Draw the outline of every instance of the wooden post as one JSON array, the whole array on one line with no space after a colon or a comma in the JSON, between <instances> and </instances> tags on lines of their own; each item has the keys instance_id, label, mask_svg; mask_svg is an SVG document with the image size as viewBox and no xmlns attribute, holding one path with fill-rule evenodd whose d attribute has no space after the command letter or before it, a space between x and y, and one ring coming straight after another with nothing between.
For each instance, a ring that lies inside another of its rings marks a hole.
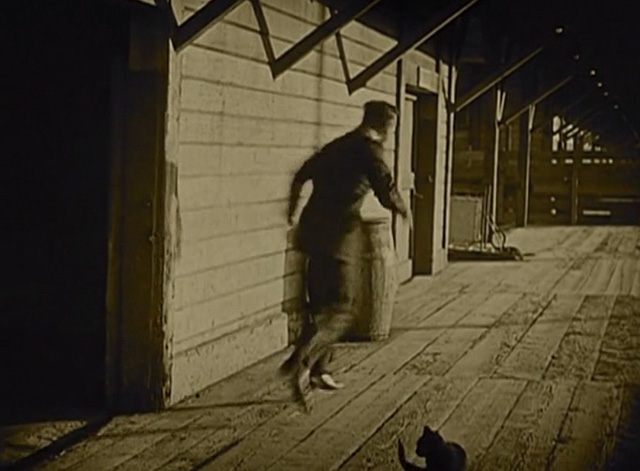
<instances>
[{"instance_id":1,"label":"wooden post","mask_svg":"<svg viewBox=\"0 0 640 471\"><path fill-rule=\"evenodd\" d=\"M516 227L525 227L528 222L529 195L530 179L531 149L531 141L533 124L535 117L535 105L531 105L528 110L520 119L519 146L518 171L520 184L516 213Z\"/></svg>"},{"instance_id":2,"label":"wooden post","mask_svg":"<svg viewBox=\"0 0 640 471\"><path fill-rule=\"evenodd\" d=\"M573 161L572 168L571 197L571 224L574 225L578 224L579 220L579 188L580 172L582 161L582 152L583 140L580 135L576 135L574 141Z\"/></svg>"},{"instance_id":3,"label":"wooden post","mask_svg":"<svg viewBox=\"0 0 640 471\"><path fill-rule=\"evenodd\" d=\"M490 207L490 212L492 220L496 223L498 200L498 181L499 163L500 141L500 124L503 114L506 101L506 92L503 91L501 87L496 87L495 92L495 115L493 119L494 136L493 141L493 151L491 157L491 184Z\"/></svg>"}]
</instances>

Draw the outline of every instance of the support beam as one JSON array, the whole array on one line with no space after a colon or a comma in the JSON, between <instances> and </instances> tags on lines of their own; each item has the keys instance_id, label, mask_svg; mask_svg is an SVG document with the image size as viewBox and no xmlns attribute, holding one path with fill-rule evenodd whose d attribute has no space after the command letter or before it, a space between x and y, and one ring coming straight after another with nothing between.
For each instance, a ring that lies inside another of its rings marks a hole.
<instances>
[{"instance_id":1,"label":"support beam","mask_svg":"<svg viewBox=\"0 0 640 471\"><path fill-rule=\"evenodd\" d=\"M325 40L338 32L346 25L365 13L382 0L352 0L349 2L345 2L345 7L338 12L330 16L330 18L316 28L296 44L290 48L279 57L274 62L271 66L274 77L278 77L311 52L314 48Z\"/></svg>"},{"instance_id":2,"label":"support beam","mask_svg":"<svg viewBox=\"0 0 640 471\"><path fill-rule=\"evenodd\" d=\"M245 0L212 0L197 11L183 23L177 27L174 37L174 46L177 52L193 42L211 27L222 19L229 13L240 5Z\"/></svg>"},{"instance_id":3,"label":"support beam","mask_svg":"<svg viewBox=\"0 0 640 471\"><path fill-rule=\"evenodd\" d=\"M349 69L349 65L348 60L346 56L346 52L342 36L340 32L337 32L335 35L336 43L345 79L347 83L350 81L351 77Z\"/></svg>"},{"instance_id":4,"label":"support beam","mask_svg":"<svg viewBox=\"0 0 640 471\"><path fill-rule=\"evenodd\" d=\"M176 16L172 6L168 0L153 0L156 5L159 9L163 10L165 15L168 21L169 27L171 34L171 40L175 49L175 38L174 36L177 30L178 25Z\"/></svg>"},{"instance_id":5,"label":"support beam","mask_svg":"<svg viewBox=\"0 0 640 471\"><path fill-rule=\"evenodd\" d=\"M554 116L561 116L565 114L579 104L583 102L588 98L592 96L592 93L585 93L575 100L571 102L567 105L563 107L559 110L551 113L541 122L533 127L532 132L534 133L552 122Z\"/></svg>"},{"instance_id":6,"label":"support beam","mask_svg":"<svg viewBox=\"0 0 640 471\"><path fill-rule=\"evenodd\" d=\"M582 138L578 137L574 145L572 171L571 194L571 224L574 225L578 224L579 220L579 210L580 200L579 195L580 179L580 175L582 164L582 157L583 143Z\"/></svg>"},{"instance_id":7,"label":"support beam","mask_svg":"<svg viewBox=\"0 0 640 471\"><path fill-rule=\"evenodd\" d=\"M586 125L591 122L601 114L604 110L596 110L594 113L577 123L574 128L570 131L566 133L566 138L570 138L574 136L582 130L583 130Z\"/></svg>"},{"instance_id":8,"label":"support beam","mask_svg":"<svg viewBox=\"0 0 640 471\"><path fill-rule=\"evenodd\" d=\"M503 125L507 125L511 123L522 115L527 112L530 106L536 106L548 98L559 90L574 79L576 76L575 74L571 74L559 82L537 97L531 100L524 106L504 120L499 124Z\"/></svg>"},{"instance_id":9,"label":"support beam","mask_svg":"<svg viewBox=\"0 0 640 471\"><path fill-rule=\"evenodd\" d=\"M455 107L456 112L460 111L499 83L514 73L537 56L545 49L543 45L532 50L520 59L504 66L490 77L475 87L456 102Z\"/></svg>"},{"instance_id":10,"label":"support beam","mask_svg":"<svg viewBox=\"0 0 640 471\"><path fill-rule=\"evenodd\" d=\"M565 133L569 132L575 127L582 124L585 120L589 120L596 115L604 111L601 106L596 105L596 106L590 108L585 112L581 114L576 118L567 123L561 127L560 132Z\"/></svg>"},{"instance_id":11,"label":"support beam","mask_svg":"<svg viewBox=\"0 0 640 471\"><path fill-rule=\"evenodd\" d=\"M516 213L516 227L526 227L528 223L528 217L530 194L531 142L532 132L536 109L535 105L531 105L525 114L521 116L520 121L518 168L520 187L518 194Z\"/></svg>"},{"instance_id":12,"label":"support beam","mask_svg":"<svg viewBox=\"0 0 640 471\"><path fill-rule=\"evenodd\" d=\"M634 139L636 143L640 143L640 135L634 126L632 126L627 117L626 114L623 114L622 117L625 122L633 135Z\"/></svg>"},{"instance_id":13,"label":"support beam","mask_svg":"<svg viewBox=\"0 0 640 471\"><path fill-rule=\"evenodd\" d=\"M506 102L506 93L499 86L495 88L495 116L493 120L494 132L493 146L490 165L491 171L490 213L493 222L497 225L498 192L499 176L499 164L500 142L500 128L499 123L503 115Z\"/></svg>"},{"instance_id":14,"label":"support beam","mask_svg":"<svg viewBox=\"0 0 640 471\"><path fill-rule=\"evenodd\" d=\"M432 37L456 19L481 0L463 0L457 2L452 6L439 11L432 18L404 34L402 38L395 47L388 51L348 82L348 90L350 94L362 88L375 76L387 67L418 46Z\"/></svg>"}]
</instances>

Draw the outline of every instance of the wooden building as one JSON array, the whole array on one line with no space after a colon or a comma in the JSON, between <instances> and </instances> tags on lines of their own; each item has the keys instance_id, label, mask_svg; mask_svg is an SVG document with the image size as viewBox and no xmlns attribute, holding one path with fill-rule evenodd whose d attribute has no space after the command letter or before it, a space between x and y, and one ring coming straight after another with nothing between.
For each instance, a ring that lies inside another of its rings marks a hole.
<instances>
[{"instance_id":1,"label":"wooden building","mask_svg":"<svg viewBox=\"0 0 640 471\"><path fill-rule=\"evenodd\" d=\"M396 133L386 144L386 157L404 197L414 208L415 232L401 220L392 221L401 280L441 271L446 265L451 184L453 115L450 108L456 77L446 45L450 37L424 44L476 1L454 8L415 9L410 38L398 43L399 29L385 17L398 11L389 5L380 13L362 16L379 2L359 2L345 10L337 1L333 17L327 2L279 0L249 1L101 1L91 4L69 0L61 6L44 3L32 15L39 28L15 55L17 108L23 109L14 129L37 146L28 150L16 142L12 148L32 174L32 202L15 213L30 216L14 243L25 237L40 248L31 227L39 223L45 232L68 231L69 237L39 252L19 251L10 263L25 270L13 287L14 314L3 321L20 352L36 351L40 337L29 334L29 325L39 324L58 335L45 341L49 363L25 354L10 378L26 404L51 402L58 381L71 386L59 403L79 405L72 392L87 389L87 407L120 411L138 411L167 407L287 346L294 338L301 294L301 256L291 248L291 232L284 217L292 174L317 148L360 124L363 103L376 98L398 106L400 117ZM389 215L370 194L363 210L364 217ZM46 377L51 376L52 389L26 397L22 393ZM283 66L286 51L302 48L303 53ZM18 36L20 15L27 15L27 7L19 7L12 26ZM32 88L40 91L31 101L20 101ZM57 264L70 270L63 276L50 267ZM50 200L53 193L67 194L65 201ZM36 126L27 125L32 116L42 116ZM39 85L38 77L48 76L47 88ZM51 130L39 141L38 129ZM86 253L77 254L72 247L86 247ZM47 147L54 157L46 166ZM23 302L31 296L33 304L29 309ZM26 183L16 180L14 192ZM30 269L43 275L35 281ZM47 114L37 113L47 102ZM54 259L64 252L72 258Z\"/></svg>"},{"instance_id":2,"label":"wooden building","mask_svg":"<svg viewBox=\"0 0 640 471\"><path fill-rule=\"evenodd\" d=\"M640 209L636 139L608 117L591 70L580 63L572 45L557 42L565 32L535 18L513 21L516 7L495 9L500 2L475 0L394 3L386 0L113 0L44 2L16 5L8 22L10 37L25 38L9 52L12 84L8 154L13 156L6 173L7 213L12 223L7 260L13 279L6 287L7 313L1 320L3 354L17 358L2 373L15 388L3 412L15 417L68 407L114 412L148 411L169 407L287 347L295 338L299 323L302 259L294 249L285 213L292 174L316 149L359 124L364 102L381 99L397 106L400 116L395 134L386 144L386 159L414 213L413 230L400 219L395 219L369 194L362 216L386 216L392 224L400 281L440 273L447 265L451 241L486 242L498 227L583 224L638 224Z\"/></svg>"},{"instance_id":3,"label":"wooden building","mask_svg":"<svg viewBox=\"0 0 640 471\"><path fill-rule=\"evenodd\" d=\"M398 269L404 281L416 272L435 273L446 265L446 218L451 166L448 141L450 121L445 104L450 78L446 61L419 51L407 54L399 64L392 63L352 94L345 83L344 68L355 74L394 46L395 40L360 23L350 22L342 29L339 39L329 38L274 80L257 19L264 15L275 57L280 57L310 31L330 18L330 9L318 2L271 1L239 3L224 19L176 53L171 52L167 141L167 240L176 241L167 248L165 287L166 403L171 404L283 348L288 344L289 323L295 325L301 291L300 256L291 249L290 234L284 218L291 175L315 149L359 124L364 102L375 99L398 105L401 115L396 138L387 143L387 162L395 171L404 199L414 202L418 239L401 220L395 222L395 238L399 254ZM186 1L183 10L173 6L181 23L197 13L207 2ZM362 212L366 216L388 214L371 195ZM424 199L415 201L412 178L419 172L414 188Z\"/></svg>"}]
</instances>

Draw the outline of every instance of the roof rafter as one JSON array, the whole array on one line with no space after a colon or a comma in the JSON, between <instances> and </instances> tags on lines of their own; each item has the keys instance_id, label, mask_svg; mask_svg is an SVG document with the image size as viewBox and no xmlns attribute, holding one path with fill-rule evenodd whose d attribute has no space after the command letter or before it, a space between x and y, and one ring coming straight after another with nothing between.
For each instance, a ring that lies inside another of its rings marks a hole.
<instances>
[{"instance_id":1,"label":"roof rafter","mask_svg":"<svg viewBox=\"0 0 640 471\"><path fill-rule=\"evenodd\" d=\"M175 49L180 50L193 42L214 25L224 18L230 12L246 0L210 0L207 4L202 7L180 25L175 23L175 29L172 35L173 43ZM167 0L161 0L165 4Z\"/></svg>"},{"instance_id":2,"label":"roof rafter","mask_svg":"<svg viewBox=\"0 0 640 471\"><path fill-rule=\"evenodd\" d=\"M460 17L481 0L460 0L453 5L441 10L436 13L428 20L405 33L394 47L385 53L353 78L347 82L349 93L352 93L362 88L374 77L387 67L432 37L456 19Z\"/></svg>"},{"instance_id":3,"label":"roof rafter","mask_svg":"<svg viewBox=\"0 0 640 471\"><path fill-rule=\"evenodd\" d=\"M539 104L548 98L570 82L576 78L576 74L573 73L561 80L541 94L531 100L520 108L520 109L501 121L500 125L505 125L509 124L518 118L528 110L530 106Z\"/></svg>"},{"instance_id":4,"label":"roof rafter","mask_svg":"<svg viewBox=\"0 0 640 471\"><path fill-rule=\"evenodd\" d=\"M321 43L328 38L339 32L342 28L368 11L382 0L352 0L342 9L333 13L325 22L318 26L295 45L291 47L278 58L275 58L271 66L273 77L279 76L312 51L314 47ZM260 0L251 0L258 4Z\"/></svg>"}]
</instances>

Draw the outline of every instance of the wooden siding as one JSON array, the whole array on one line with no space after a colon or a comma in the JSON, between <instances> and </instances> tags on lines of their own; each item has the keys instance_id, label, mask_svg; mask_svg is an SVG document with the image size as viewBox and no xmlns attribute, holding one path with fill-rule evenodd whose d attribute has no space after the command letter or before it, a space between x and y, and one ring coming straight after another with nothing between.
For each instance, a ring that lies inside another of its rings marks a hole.
<instances>
[{"instance_id":1,"label":"wooden siding","mask_svg":"<svg viewBox=\"0 0 640 471\"><path fill-rule=\"evenodd\" d=\"M168 160L176 166L175 194L168 209L173 212L173 223L167 226L175 255L166 282L170 288L167 302L168 348L171 364L171 389L169 403L173 403L287 346L287 316L295 317L301 286L300 272L301 258L291 247L291 235L285 220L286 203L291 175L315 149L354 127L361 120L363 103L374 98L396 103L396 67L392 65L363 89L349 97L335 41L329 39L275 81L271 76L251 4L246 1L180 53L172 56L173 64L167 146ZM264 0L263 5L277 56L326 18L327 12L319 3ZM354 22L342 31L352 75L359 71L395 42ZM201 0L184 0L184 11L176 11L182 22L205 2ZM365 202L364 215L387 214L372 197ZM386 151L388 163L393 166L394 140L390 139Z\"/></svg>"}]
</instances>

